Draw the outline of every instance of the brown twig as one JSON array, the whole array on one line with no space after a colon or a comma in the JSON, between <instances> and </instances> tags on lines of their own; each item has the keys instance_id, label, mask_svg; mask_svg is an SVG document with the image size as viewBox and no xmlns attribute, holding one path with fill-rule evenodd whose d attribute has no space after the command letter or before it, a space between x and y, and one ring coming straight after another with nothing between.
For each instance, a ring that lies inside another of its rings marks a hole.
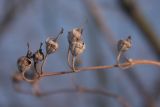
<instances>
[{"instance_id":1,"label":"brown twig","mask_svg":"<svg viewBox=\"0 0 160 107\"><path fill-rule=\"evenodd\" d=\"M88 70L92 71L102 69L109 69L117 67L120 67L116 64L112 65L97 66L86 67L76 68L80 71L78 72L72 72L72 70L68 70L59 72L47 72L43 71L43 75L42 73L41 77L49 76L62 75L72 73L77 73L85 71L90 71ZM130 68L136 65L138 65L145 64L146 66L146 64L158 66L160 67L160 62L159 61L145 60L132 60L134 59L130 60L129 62L125 62L121 64L119 64L120 66L126 68L126 67Z\"/></svg>"}]
</instances>

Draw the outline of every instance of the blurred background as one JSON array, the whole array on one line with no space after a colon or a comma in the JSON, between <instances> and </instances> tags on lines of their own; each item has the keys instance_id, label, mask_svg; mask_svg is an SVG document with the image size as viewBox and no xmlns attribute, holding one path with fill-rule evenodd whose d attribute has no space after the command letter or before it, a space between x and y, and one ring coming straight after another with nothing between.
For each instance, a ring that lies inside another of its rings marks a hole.
<instances>
[{"instance_id":1,"label":"blurred background","mask_svg":"<svg viewBox=\"0 0 160 107\"><path fill-rule=\"evenodd\" d=\"M47 71L62 71L69 68L67 64L67 52L68 46L67 35L68 31L76 27L78 27L87 20L83 27L84 29L83 35L86 46L86 50L80 57L81 66L110 65L115 63L117 52L117 48L116 44L119 39L123 39L131 35L133 42L133 46L125 55L130 58L135 59L141 59L160 60L160 23L160 1L158 0L0 0L0 59L1 63L0 68L0 107L57 107L121 107L121 104L112 98L94 94L94 95L79 93L65 93L41 97L39 98L34 96L18 93L13 89L12 85L11 77L17 70L16 62L19 57L25 55L27 50L26 42L30 42L31 48L34 52L38 49L41 41L42 43L47 37L51 36L55 37L59 32L62 26L64 29L64 35L59 38L60 48L54 55L50 55L44 68ZM123 70L116 68L108 70L101 70L93 72L84 72L73 74L69 74L62 76L57 76L44 78L41 82L41 91L56 90L70 88L74 87L73 81L78 85L91 88L102 88L112 92L125 98L132 107L160 107L160 70L158 67L147 65L139 65L127 70ZM21 87L27 90L31 90L29 85L26 84Z\"/></svg>"}]
</instances>

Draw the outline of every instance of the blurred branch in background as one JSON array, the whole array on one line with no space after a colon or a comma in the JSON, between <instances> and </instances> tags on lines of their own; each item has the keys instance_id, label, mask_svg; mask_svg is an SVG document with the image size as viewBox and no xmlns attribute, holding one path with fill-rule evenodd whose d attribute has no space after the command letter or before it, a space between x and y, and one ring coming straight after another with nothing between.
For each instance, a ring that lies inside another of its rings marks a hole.
<instances>
[{"instance_id":1,"label":"blurred branch in background","mask_svg":"<svg viewBox=\"0 0 160 107\"><path fill-rule=\"evenodd\" d=\"M90 33L88 34L92 36L92 39L89 39L88 48L90 48L90 60L89 60L91 64L96 65L102 65L107 62L108 64L109 62L110 61L105 61L104 58L104 56L108 57L110 56L106 56L103 49L101 45L101 42L99 42L99 36L96 35L97 31L97 26L94 24L89 24L88 27L88 29L93 29L92 32L88 32ZM104 70L95 70L98 71L94 73L95 78L96 82L96 87L103 87L107 85L108 83L108 76L107 74L109 73L105 72L105 68ZM96 104L93 104L99 106L104 107L109 106L109 104L106 100L102 99L96 98L96 102L93 102ZM91 20L91 23L94 23L94 20ZM98 48L98 52L97 50ZM99 73L100 72L102 73Z\"/></svg>"},{"instance_id":2,"label":"blurred branch in background","mask_svg":"<svg viewBox=\"0 0 160 107\"><path fill-rule=\"evenodd\" d=\"M5 13L4 14L1 21L0 22L0 36L2 36L5 31L7 31L8 28L11 23L14 19L16 15L23 11L26 7L32 0L17 0L19 1L12 0L14 1L10 0L5 0L4 3L5 1L4 5L5 3L5 10L4 8Z\"/></svg>"},{"instance_id":3,"label":"blurred branch in background","mask_svg":"<svg viewBox=\"0 0 160 107\"><path fill-rule=\"evenodd\" d=\"M95 1L88 0L82 0L82 1L84 4L88 13L91 17L93 21L93 23L94 21L98 29L96 30L102 31L104 33L106 41L109 43L107 44L112 44L109 46L115 46L113 44L116 42L113 38L113 34L110 29L106 25L104 20L105 20L101 14L101 10L100 9L97 5L97 4L93 2Z\"/></svg>"},{"instance_id":4,"label":"blurred branch in background","mask_svg":"<svg viewBox=\"0 0 160 107\"><path fill-rule=\"evenodd\" d=\"M49 95L53 95L67 93L65 94L76 93L81 93L92 94L97 95L95 94L99 95L112 98L116 100L118 102L119 102L120 105L122 105L122 107L131 107L129 103L128 103L126 99L121 96L111 92L107 91L105 90L107 89L94 89L78 86L74 87L76 88L64 89L62 89L51 91L44 92L38 95L40 96L37 97L44 97ZM29 95L33 95L33 93L29 91L20 89L21 88L16 87L16 89L17 91L22 93L25 94Z\"/></svg>"},{"instance_id":5,"label":"blurred branch in background","mask_svg":"<svg viewBox=\"0 0 160 107\"><path fill-rule=\"evenodd\" d=\"M120 6L123 10L132 20L137 26L141 31L144 34L141 34L145 37L143 38L146 38L152 47L157 56L158 59L160 59L160 43L158 37L155 32L152 28L148 21L146 19L142 14L141 11L136 4L136 0L118 0L118 2Z\"/></svg>"},{"instance_id":6,"label":"blurred branch in background","mask_svg":"<svg viewBox=\"0 0 160 107\"><path fill-rule=\"evenodd\" d=\"M98 27L96 27L100 29L99 30L103 32L106 38L107 42L110 46L110 47L114 45L113 44L116 40L112 32L110 31L105 23L105 20L104 20L100 10L97 5L93 0L83 0L83 1L86 6L85 6L88 11L95 21L95 23L96 23ZM141 95L142 96L143 96L145 106L146 104L147 106L148 107L155 107L154 99L149 94L146 90L144 86L140 81L135 73L136 71L134 69L130 69L128 70L125 72L124 72L129 78L129 79L133 84L137 90ZM111 50L114 56L116 56L115 53L114 49L112 47Z\"/></svg>"}]
</instances>

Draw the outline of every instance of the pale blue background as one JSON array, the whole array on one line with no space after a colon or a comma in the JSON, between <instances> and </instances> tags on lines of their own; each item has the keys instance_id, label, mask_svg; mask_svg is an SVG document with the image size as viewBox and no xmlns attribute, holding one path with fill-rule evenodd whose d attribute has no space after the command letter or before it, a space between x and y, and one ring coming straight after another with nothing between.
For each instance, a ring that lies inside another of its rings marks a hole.
<instances>
[{"instance_id":1,"label":"pale blue background","mask_svg":"<svg viewBox=\"0 0 160 107\"><path fill-rule=\"evenodd\" d=\"M44 70L51 71L60 71L68 68L66 55L68 46L67 39L67 32L73 28L79 26L87 17L88 23L84 27L84 39L86 43L86 49L83 55L81 55L81 59L83 62L83 66L101 65L112 64L115 62L116 46L116 41L120 39L125 38L129 35L132 35L133 41L133 47L127 52L127 56L138 59L149 59L158 60L153 51L147 42L143 37L141 32L128 16L121 10L117 3L117 0L94 0L99 7L105 24L112 33L114 39L115 39L112 45L107 42L111 40L106 40L105 34L99 31L93 19L88 12L84 4L83 0L31 0L29 4L18 12L11 23L7 27L5 31L0 36L0 59L1 63L0 68L0 107L71 107L121 107L113 98L84 94L68 94L52 95L41 98L38 98L33 96L16 93L12 88L11 77L16 70L17 70L16 63L17 58L25 54L26 50L26 44L29 40L31 47L34 52L39 47L39 43L44 40L50 35L56 35L63 26L64 30L64 35L59 39L60 47L59 51L55 55L50 55ZM56 90L66 88L73 87L72 78L73 76L76 82L76 83L83 86L95 88L96 87L101 87L125 97L133 107L142 107L143 102L143 98L133 83L123 71L119 69L113 69L111 70L105 70L101 72L85 72L77 74L71 74L63 76L49 77L44 79L41 84L42 90ZM137 0L137 3L143 14L159 37L160 33L160 0ZM145 89L149 94L154 95L155 83L159 78L160 72L158 68L153 66L137 66L134 67L139 80ZM5 5L6 0L0 0L0 21L5 13L5 9L9 4ZM160 107L160 98L154 101L158 107ZM115 52L114 54L112 48Z\"/></svg>"}]
</instances>

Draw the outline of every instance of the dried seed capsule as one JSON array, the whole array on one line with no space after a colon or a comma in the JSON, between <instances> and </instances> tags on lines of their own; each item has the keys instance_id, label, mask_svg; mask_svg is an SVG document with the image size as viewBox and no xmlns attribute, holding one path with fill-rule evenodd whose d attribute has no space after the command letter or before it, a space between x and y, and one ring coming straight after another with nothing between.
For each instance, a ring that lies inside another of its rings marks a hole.
<instances>
[{"instance_id":1,"label":"dried seed capsule","mask_svg":"<svg viewBox=\"0 0 160 107\"><path fill-rule=\"evenodd\" d=\"M82 36L83 30L82 28L77 28L73 29L73 30L68 32L68 41L69 43L74 42L81 40Z\"/></svg>"},{"instance_id":2,"label":"dried seed capsule","mask_svg":"<svg viewBox=\"0 0 160 107\"><path fill-rule=\"evenodd\" d=\"M131 48L132 45L131 40L131 36L127 36L129 37L125 40L119 40L118 43L117 47L119 52L121 51L124 52L128 50L130 48Z\"/></svg>"},{"instance_id":3,"label":"dried seed capsule","mask_svg":"<svg viewBox=\"0 0 160 107\"><path fill-rule=\"evenodd\" d=\"M26 56L24 56L20 57L17 61L18 70L21 72L24 72L30 69L31 67L31 63L32 63L31 59L32 57L32 53L29 48L29 43L27 43L28 49Z\"/></svg>"},{"instance_id":4,"label":"dried seed capsule","mask_svg":"<svg viewBox=\"0 0 160 107\"><path fill-rule=\"evenodd\" d=\"M20 72L24 72L30 69L31 67L31 63L32 63L31 59L27 58L29 57L24 56L20 57L17 61L17 65Z\"/></svg>"},{"instance_id":5,"label":"dried seed capsule","mask_svg":"<svg viewBox=\"0 0 160 107\"><path fill-rule=\"evenodd\" d=\"M56 38L50 38L52 37L47 38L45 44L46 42L46 54L42 63L41 68L41 72L40 72L42 75L43 66L48 55L53 53L56 52L59 47L59 45L57 41L59 37L59 36L63 34L63 29L64 31L63 27L59 33Z\"/></svg>"},{"instance_id":6,"label":"dried seed capsule","mask_svg":"<svg viewBox=\"0 0 160 107\"><path fill-rule=\"evenodd\" d=\"M77 71L75 68L75 60L77 56L83 53L85 49L85 45L82 38L83 29L81 28L76 28L68 32L68 40L69 44L68 53L68 63L69 67L73 69L73 71ZM70 63L70 52L72 55L72 62L71 60L72 64L70 64Z\"/></svg>"},{"instance_id":7,"label":"dried seed capsule","mask_svg":"<svg viewBox=\"0 0 160 107\"><path fill-rule=\"evenodd\" d=\"M59 47L58 43L56 42L54 38L47 38L46 41L46 53L49 54L56 52L56 51Z\"/></svg>"},{"instance_id":8,"label":"dried seed capsule","mask_svg":"<svg viewBox=\"0 0 160 107\"><path fill-rule=\"evenodd\" d=\"M76 60L76 57L84 52L85 49L85 43L82 41L73 42L70 44L71 46L70 46L70 51L72 53L72 66L70 65L70 67L72 67L73 71L76 72L77 70L75 69L75 60ZM69 62L69 58L68 58L68 62ZM68 56L69 57L69 56Z\"/></svg>"},{"instance_id":9,"label":"dried seed capsule","mask_svg":"<svg viewBox=\"0 0 160 107\"><path fill-rule=\"evenodd\" d=\"M58 43L57 42L57 41L59 37L59 36L63 34L63 27L60 32L57 36L56 38L50 38L52 37L47 38L45 44L46 42L46 53L49 54L54 53L59 47Z\"/></svg>"},{"instance_id":10,"label":"dried seed capsule","mask_svg":"<svg viewBox=\"0 0 160 107\"><path fill-rule=\"evenodd\" d=\"M125 52L130 48L131 48L132 45L131 40L131 36L128 36L128 38L124 40L119 40L117 46L118 50L118 54L116 59L117 61L118 66L119 64L119 62L120 58L124 52Z\"/></svg>"},{"instance_id":11,"label":"dried seed capsule","mask_svg":"<svg viewBox=\"0 0 160 107\"><path fill-rule=\"evenodd\" d=\"M85 49L85 43L82 41L78 41L76 42L72 42L70 48L70 50L73 56L75 56L79 55L83 53Z\"/></svg>"},{"instance_id":12,"label":"dried seed capsule","mask_svg":"<svg viewBox=\"0 0 160 107\"><path fill-rule=\"evenodd\" d=\"M33 55L33 59L35 63L37 63L41 61L43 61L44 57L43 50L42 52L42 47L43 43L41 43L40 46L39 50L36 51Z\"/></svg>"},{"instance_id":13,"label":"dried seed capsule","mask_svg":"<svg viewBox=\"0 0 160 107\"><path fill-rule=\"evenodd\" d=\"M40 46L39 50L38 50L33 54L34 68L37 74L39 75L39 72L37 70L37 63L43 61L44 59L44 55L42 49L43 42L42 44L41 42Z\"/></svg>"}]
</instances>

